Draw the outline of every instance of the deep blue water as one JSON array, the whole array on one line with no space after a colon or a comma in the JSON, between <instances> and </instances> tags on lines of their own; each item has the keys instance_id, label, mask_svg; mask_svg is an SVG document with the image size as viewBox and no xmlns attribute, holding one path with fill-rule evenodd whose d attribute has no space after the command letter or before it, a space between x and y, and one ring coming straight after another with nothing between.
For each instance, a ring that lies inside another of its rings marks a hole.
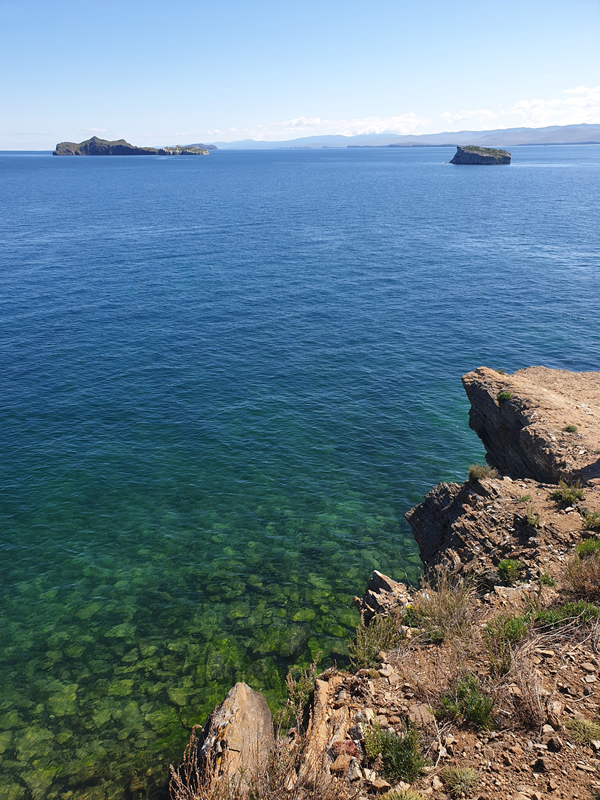
<instances>
[{"instance_id":1,"label":"deep blue water","mask_svg":"<svg viewBox=\"0 0 600 800\"><path fill-rule=\"evenodd\" d=\"M600 368L600 146L515 148L510 168L450 167L451 148L320 151L214 152L207 158L54 158L46 154L0 154L1 477L0 756L1 800L122 798L126 786L141 798L166 779L168 762L178 757L189 731L239 678L264 691L275 707L289 664L343 657L357 619L351 603L375 567L400 579L419 580L419 558L403 515L435 482L464 479L469 463L484 460L481 445L469 428L460 374L481 365L512 370L533 364L577 370Z\"/></svg>"}]
</instances>

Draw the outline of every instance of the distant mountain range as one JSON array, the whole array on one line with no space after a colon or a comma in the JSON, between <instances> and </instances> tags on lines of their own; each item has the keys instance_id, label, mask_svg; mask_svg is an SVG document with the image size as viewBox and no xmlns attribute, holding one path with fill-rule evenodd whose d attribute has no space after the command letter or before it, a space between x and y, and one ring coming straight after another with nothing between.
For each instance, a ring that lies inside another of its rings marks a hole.
<instances>
[{"instance_id":1,"label":"distant mountain range","mask_svg":"<svg viewBox=\"0 0 600 800\"><path fill-rule=\"evenodd\" d=\"M417 135L376 134L352 136L336 135L313 136L284 141L262 141L250 139L231 142L213 142L220 149L306 149L365 147L384 147L477 145L495 147L507 147L525 145L570 144L600 144L600 124L579 124L578 125L552 126L541 128L512 128L482 131L464 131ZM203 144L199 146L209 149L210 145Z\"/></svg>"}]
</instances>

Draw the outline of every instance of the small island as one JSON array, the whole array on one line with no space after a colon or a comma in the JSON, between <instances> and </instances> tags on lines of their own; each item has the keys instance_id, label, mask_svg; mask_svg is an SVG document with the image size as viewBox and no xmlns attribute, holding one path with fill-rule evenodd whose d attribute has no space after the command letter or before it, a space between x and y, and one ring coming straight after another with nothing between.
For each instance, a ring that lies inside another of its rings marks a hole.
<instances>
[{"instance_id":1,"label":"small island","mask_svg":"<svg viewBox=\"0 0 600 800\"><path fill-rule=\"evenodd\" d=\"M459 165L499 165L511 163L511 154L506 150L490 148L472 145L462 147L457 145L457 151L454 157L449 163Z\"/></svg>"},{"instance_id":2,"label":"small island","mask_svg":"<svg viewBox=\"0 0 600 800\"><path fill-rule=\"evenodd\" d=\"M122 139L113 141L104 140L95 136L81 143L62 142L58 143L52 155L63 156L90 156L125 155L209 155L209 150L192 145L160 148L134 146Z\"/></svg>"}]
</instances>

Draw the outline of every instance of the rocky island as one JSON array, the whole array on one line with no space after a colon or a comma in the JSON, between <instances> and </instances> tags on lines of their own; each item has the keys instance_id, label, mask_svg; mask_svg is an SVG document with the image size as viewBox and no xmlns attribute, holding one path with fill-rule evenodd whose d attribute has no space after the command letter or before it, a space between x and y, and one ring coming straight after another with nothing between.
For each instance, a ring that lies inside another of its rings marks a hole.
<instances>
[{"instance_id":1,"label":"rocky island","mask_svg":"<svg viewBox=\"0 0 600 800\"><path fill-rule=\"evenodd\" d=\"M567 800L600 795L600 373L573 373L536 367L509 375L482 367L462 377L471 405L470 424L485 444L488 465L473 465L464 484L439 484L406 515L420 549L426 575L419 590L374 571L363 598L354 598L362 618L350 651L350 669L292 671L287 679L288 701L276 731L264 698L244 684L237 684L202 728L195 727L182 764L171 772L171 800L321 799L450 800L469 797L473 800Z\"/></svg>"},{"instance_id":2,"label":"rocky island","mask_svg":"<svg viewBox=\"0 0 600 800\"><path fill-rule=\"evenodd\" d=\"M499 165L511 163L511 154L505 150L471 145L466 146L458 146L457 151L450 163L458 165Z\"/></svg>"},{"instance_id":3,"label":"rocky island","mask_svg":"<svg viewBox=\"0 0 600 800\"><path fill-rule=\"evenodd\" d=\"M139 155L209 155L209 150L194 146L181 146L158 148L134 146L122 139L113 141L104 140L94 136L80 143L63 142L58 143L52 155L61 156L76 156Z\"/></svg>"}]
</instances>

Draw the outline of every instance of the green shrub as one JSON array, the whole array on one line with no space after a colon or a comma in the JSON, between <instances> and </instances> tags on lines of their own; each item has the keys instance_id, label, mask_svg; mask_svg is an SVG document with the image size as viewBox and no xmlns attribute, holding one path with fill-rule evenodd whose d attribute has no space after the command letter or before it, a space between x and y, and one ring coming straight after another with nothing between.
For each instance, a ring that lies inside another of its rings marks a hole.
<instances>
[{"instance_id":1,"label":"green shrub","mask_svg":"<svg viewBox=\"0 0 600 800\"><path fill-rule=\"evenodd\" d=\"M490 665L493 674L500 676L505 675L510 669L512 665L512 648L527 635L532 623L530 615L523 616L503 614L492 618L488 623L484 631L484 636L490 655Z\"/></svg>"},{"instance_id":2,"label":"green shrub","mask_svg":"<svg viewBox=\"0 0 600 800\"><path fill-rule=\"evenodd\" d=\"M581 601L577 602L569 602L555 608L535 612L535 621L545 627L558 627L577 619L581 622L586 623L592 620L600 619L600 608L588 602Z\"/></svg>"},{"instance_id":3,"label":"green shrub","mask_svg":"<svg viewBox=\"0 0 600 800\"><path fill-rule=\"evenodd\" d=\"M470 768L450 767L446 767L440 774L441 779L452 798L465 798L470 796L478 786L480 778L478 773Z\"/></svg>"},{"instance_id":4,"label":"green shrub","mask_svg":"<svg viewBox=\"0 0 600 800\"><path fill-rule=\"evenodd\" d=\"M374 667L380 660L379 652L399 647L401 638L395 618L391 616L385 616L375 615L369 625L360 624L357 628L354 642L350 644L348 648L351 665L356 669Z\"/></svg>"},{"instance_id":5,"label":"green shrub","mask_svg":"<svg viewBox=\"0 0 600 800\"><path fill-rule=\"evenodd\" d=\"M584 518L586 526L590 529L600 530L600 513L596 512L587 511Z\"/></svg>"},{"instance_id":6,"label":"green shrub","mask_svg":"<svg viewBox=\"0 0 600 800\"><path fill-rule=\"evenodd\" d=\"M498 572L501 579L506 584L511 585L517 582L523 570L523 566L520 561L512 559L504 559L498 563Z\"/></svg>"},{"instance_id":7,"label":"green shrub","mask_svg":"<svg viewBox=\"0 0 600 800\"><path fill-rule=\"evenodd\" d=\"M552 577L547 572L539 573L539 580L541 585L545 585L551 587L556 587L556 580Z\"/></svg>"},{"instance_id":8,"label":"green shrub","mask_svg":"<svg viewBox=\"0 0 600 800\"><path fill-rule=\"evenodd\" d=\"M491 713L493 706L493 700L482 691L480 683L477 677L473 675L465 675L459 680L454 688L441 697L441 716L446 716L455 719L462 717L465 721L473 725L478 729L488 729L492 727Z\"/></svg>"},{"instance_id":9,"label":"green shrub","mask_svg":"<svg viewBox=\"0 0 600 800\"><path fill-rule=\"evenodd\" d=\"M529 502L531 499L531 495L530 497L529 493L518 498L518 502Z\"/></svg>"},{"instance_id":10,"label":"green shrub","mask_svg":"<svg viewBox=\"0 0 600 800\"><path fill-rule=\"evenodd\" d=\"M559 488L558 488L550 493L550 498L559 501L560 504L564 506L571 506L578 501L583 499L584 495L584 491L579 483L568 484L563 480L559 480Z\"/></svg>"},{"instance_id":11,"label":"green shrub","mask_svg":"<svg viewBox=\"0 0 600 800\"><path fill-rule=\"evenodd\" d=\"M566 721L565 725L574 740L579 743L584 744L590 744L592 741L600 739L600 725L592 721L581 719L571 719Z\"/></svg>"},{"instance_id":12,"label":"green shrub","mask_svg":"<svg viewBox=\"0 0 600 800\"><path fill-rule=\"evenodd\" d=\"M468 477L471 482L474 482L486 478L494 478L498 477L498 472L494 467L487 465L474 464L469 466Z\"/></svg>"},{"instance_id":13,"label":"green shrub","mask_svg":"<svg viewBox=\"0 0 600 800\"><path fill-rule=\"evenodd\" d=\"M386 778L397 781L401 780L412 782L417 779L428 762L422 752L423 743L421 735L415 725L408 725L401 736L391 731L382 729L376 725L365 729L365 752L370 759L374 759L381 754L382 764L382 772Z\"/></svg>"},{"instance_id":14,"label":"green shrub","mask_svg":"<svg viewBox=\"0 0 600 800\"><path fill-rule=\"evenodd\" d=\"M593 538L585 539L577 545L576 550L577 555L581 558L585 558L593 555L600 550L600 538Z\"/></svg>"},{"instance_id":15,"label":"green shrub","mask_svg":"<svg viewBox=\"0 0 600 800\"><path fill-rule=\"evenodd\" d=\"M564 431L569 433L573 433L577 432L577 428L578 426L573 424L569 424L563 429Z\"/></svg>"},{"instance_id":16,"label":"green shrub","mask_svg":"<svg viewBox=\"0 0 600 800\"><path fill-rule=\"evenodd\" d=\"M540 514L536 512L535 508L532 506L528 506L526 516L526 520L527 526L535 528L539 526L540 520Z\"/></svg>"},{"instance_id":17,"label":"green shrub","mask_svg":"<svg viewBox=\"0 0 600 800\"><path fill-rule=\"evenodd\" d=\"M511 393L507 391L502 391L497 394L497 399L499 402L508 401L512 399L512 393Z\"/></svg>"}]
</instances>

